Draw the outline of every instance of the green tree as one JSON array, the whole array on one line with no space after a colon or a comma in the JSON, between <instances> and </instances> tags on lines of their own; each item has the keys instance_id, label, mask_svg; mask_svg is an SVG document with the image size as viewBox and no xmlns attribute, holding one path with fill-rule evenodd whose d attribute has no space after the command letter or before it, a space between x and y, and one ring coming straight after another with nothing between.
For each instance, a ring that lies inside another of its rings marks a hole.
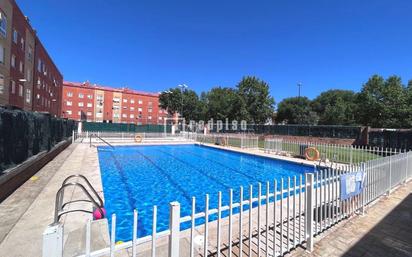
<instances>
[{"instance_id":1,"label":"green tree","mask_svg":"<svg viewBox=\"0 0 412 257\"><path fill-rule=\"evenodd\" d=\"M251 122L258 123L264 123L273 116L275 100L269 95L269 85L264 81L254 77L247 76L240 81L237 86L238 92L241 97L245 103L249 118Z\"/></svg>"},{"instance_id":2,"label":"green tree","mask_svg":"<svg viewBox=\"0 0 412 257\"><path fill-rule=\"evenodd\" d=\"M164 109L168 111L170 114L174 114L180 111L181 111L182 105L182 94L180 89L178 88L170 88L170 89L163 92L159 95L159 106Z\"/></svg>"},{"instance_id":3,"label":"green tree","mask_svg":"<svg viewBox=\"0 0 412 257\"><path fill-rule=\"evenodd\" d=\"M182 90L178 88L173 88L161 93L159 97L159 103L160 107L167 110L171 114L179 113L187 120L199 120L202 115L202 109L200 101L198 96L195 91L191 90Z\"/></svg>"},{"instance_id":4,"label":"green tree","mask_svg":"<svg viewBox=\"0 0 412 257\"><path fill-rule=\"evenodd\" d=\"M280 123L293 124L305 124L316 125L319 119L318 115L312 110L311 105L311 101L306 97L290 97L292 98L287 98L283 100L279 103L277 112L276 121Z\"/></svg>"},{"instance_id":5,"label":"green tree","mask_svg":"<svg viewBox=\"0 0 412 257\"><path fill-rule=\"evenodd\" d=\"M319 124L328 125L352 125L356 123L355 119L356 107L356 95L353 91L347 90L329 90L322 93L312 101L312 107L314 111L318 114L319 118Z\"/></svg>"},{"instance_id":6,"label":"green tree","mask_svg":"<svg viewBox=\"0 0 412 257\"><path fill-rule=\"evenodd\" d=\"M402 84L400 77L392 76L385 80L380 76L374 75L364 84L362 89L358 96L357 101L358 109L357 111L359 124L375 127L380 127L399 128L407 125L407 116L409 116L407 102L407 90Z\"/></svg>"},{"instance_id":7,"label":"green tree","mask_svg":"<svg viewBox=\"0 0 412 257\"><path fill-rule=\"evenodd\" d=\"M222 120L229 119L230 121L235 120L239 120L247 119L248 115L245 102L239 95L236 90L232 88L223 87L215 87L208 92L202 96L202 101L206 107L205 120L208 120L212 118L216 120Z\"/></svg>"}]
</instances>

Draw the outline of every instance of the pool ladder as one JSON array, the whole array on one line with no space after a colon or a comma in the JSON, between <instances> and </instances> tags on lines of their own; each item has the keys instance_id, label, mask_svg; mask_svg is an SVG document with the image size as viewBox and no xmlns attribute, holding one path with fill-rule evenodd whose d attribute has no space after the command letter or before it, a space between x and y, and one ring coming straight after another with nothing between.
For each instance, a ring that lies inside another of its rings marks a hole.
<instances>
[{"instance_id":1,"label":"pool ladder","mask_svg":"<svg viewBox=\"0 0 412 257\"><path fill-rule=\"evenodd\" d=\"M103 201L91 184L87 178L82 175L78 174L69 176L63 181L62 185L56 194L55 208L54 221L52 225L58 224L61 216L70 213L75 212L79 212L92 213L94 212L82 208L78 209L65 209L66 206L73 203L84 202L92 203L94 210L96 210L100 213L101 217L105 216ZM85 195L87 199L83 199L71 200L64 203L64 197L65 189L69 187L75 187L80 188ZM79 178L84 184L80 182L71 182L69 181L74 178Z\"/></svg>"},{"instance_id":2,"label":"pool ladder","mask_svg":"<svg viewBox=\"0 0 412 257\"><path fill-rule=\"evenodd\" d=\"M90 148L92 145L92 137L95 137L99 139L107 145L111 147L113 149L115 149L115 147L111 144L96 134L90 134L89 138L90 140Z\"/></svg>"}]
</instances>

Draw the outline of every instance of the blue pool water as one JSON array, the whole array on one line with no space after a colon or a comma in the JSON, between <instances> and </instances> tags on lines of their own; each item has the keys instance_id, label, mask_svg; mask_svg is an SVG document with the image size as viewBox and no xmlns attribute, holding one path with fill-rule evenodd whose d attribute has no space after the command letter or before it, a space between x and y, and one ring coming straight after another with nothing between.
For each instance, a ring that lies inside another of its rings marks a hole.
<instances>
[{"instance_id":1,"label":"blue pool water","mask_svg":"<svg viewBox=\"0 0 412 257\"><path fill-rule=\"evenodd\" d=\"M226 205L229 199L228 192L231 187L234 191L234 203L239 200L239 187L244 186L244 199L248 199L249 195L248 185L254 185L254 196L257 196L257 183L262 183L262 192L266 193L265 184L268 180L272 186L275 179L285 178L284 184L286 187L287 177L303 175L306 171L312 172L314 167L288 162L196 145L163 145L159 146L118 146L113 150L107 147L98 147L98 153L102 179L105 204L110 223L110 218L113 213L117 215L116 240L129 241L132 237L133 209L138 209L138 236L141 237L152 233L152 205L158 205L158 216L157 231L162 231L168 229L169 209L169 202L178 201L181 205L181 217L191 214L191 197L196 197L197 212L203 211L205 206L205 193L210 195L210 209L217 207L217 192L222 191L222 204ZM188 228L190 224L183 224L181 229Z\"/></svg>"}]
</instances>

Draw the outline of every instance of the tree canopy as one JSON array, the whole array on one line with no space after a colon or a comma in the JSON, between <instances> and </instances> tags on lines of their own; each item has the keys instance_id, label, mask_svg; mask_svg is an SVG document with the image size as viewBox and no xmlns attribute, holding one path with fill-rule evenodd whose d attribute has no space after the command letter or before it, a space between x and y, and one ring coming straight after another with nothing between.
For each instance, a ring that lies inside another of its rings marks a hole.
<instances>
[{"instance_id":1,"label":"tree canopy","mask_svg":"<svg viewBox=\"0 0 412 257\"><path fill-rule=\"evenodd\" d=\"M274 119L279 123L294 124L349 125L362 125L374 127L399 128L412 128L412 80L408 81L407 85L403 84L401 78L397 76L391 76L386 79L378 75L372 75L363 85L359 93L349 90L342 90L334 89L323 92L313 100L303 97L285 98L278 104L276 113L274 107L275 102L269 91L269 84L255 77L245 77L234 87L214 87L209 91L200 93L200 97L192 90L182 90L178 88L172 88L161 94L159 98L160 106L173 114L183 112L183 116L188 120L202 120L206 121L212 118L216 120L245 120L251 123L262 124Z\"/></svg>"},{"instance_id":2,"label":"tree canopy","mask_svg":"<svg viewBox=\"0 0 412 257\"><path fill-rule=\"evenodd\" d=\"M306 97L290 97L292 98L287 98L280 102L278 106L278 110L276 118L276 121L280 123L295 124L307 124L312 125L317 124L319 118L317 114L312 110L311 105L311 101Z\"/></svg>"},{"instance_id":3,"label":"tree canopy","mask_svg":"<svg viewBox=\"0 0 412 257\"><path fill-rule=\"evenodd\" d=\"M255 77L245 77L238 83L237 88L240 96L245 102L249 120L255 123L259 124L266 123L268 119L272 116L275 102L272 96L270 96L269 89L269 85L265 82Z\"/></svg>"},{"instance_id":4,"label":"tree canopy","mask_svg":"<svg viewBox=\"0 0 412 257\"><path fill-rule=\"evenodd\" d=\"M313 110L319 115L319 124L349 125L355 124L356 102L355 104L356 95L353 91L347 90L329 90L322 93L312 101L312 106Z\"/></svg>"},{"instance_id":5,"label":"tree canopy","mask_svg":"<svg viewBox=\"0 0 412 257\"><path fill-rule=\"evenodd\" d=\"M167 110L172 114L179 113L187 120L208 120L212 118L216 120L222 120L229 119L230 121L235 120L239 121L244 120L251 122L264 123L272 117L274 113L274 99L270 96L269 89L269 85L265 82L255 77L244 77L235 88L227 87L213 87L210 91L201 93L199 97L194 90L182 90L179 88L172 88L160 94L159 99L160 107Z\"/></svg>"}]
</instances>

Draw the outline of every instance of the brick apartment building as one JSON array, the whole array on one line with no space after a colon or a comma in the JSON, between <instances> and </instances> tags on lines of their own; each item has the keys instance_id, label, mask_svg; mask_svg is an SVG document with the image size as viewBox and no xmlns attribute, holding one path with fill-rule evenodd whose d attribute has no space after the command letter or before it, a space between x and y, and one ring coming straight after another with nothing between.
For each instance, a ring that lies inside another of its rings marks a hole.
<instances>
[{"instance_id":1,"label":"brick apartment building","mask_svg":"<svg viewBox=\"0 0 412 257\"><path fill-rule=\"evenodd\" d=\"M63 77L44 47L30 23L28 18L24 15L14 0L0 0L0 106L12 106L27 110L47 112L57 116L61 113L61 96Z\"/></svg>"},{"instance_id":2,"label":"brick apartment building","mask_svg":"<svg viewBox=\"0 0 412 257\"><path fill-rule=\"evenodd\" d=\"M81 83L71 82L63 82L62 105L62 116L65 118L98 122L117 123L152 124L164 124L164 119L168 116L166 111L159 108L159 103L158 94L154 93L149 93L137 91L125 88L120 89L92 84L88 82Z\"/></svg>"}]
</instances>

